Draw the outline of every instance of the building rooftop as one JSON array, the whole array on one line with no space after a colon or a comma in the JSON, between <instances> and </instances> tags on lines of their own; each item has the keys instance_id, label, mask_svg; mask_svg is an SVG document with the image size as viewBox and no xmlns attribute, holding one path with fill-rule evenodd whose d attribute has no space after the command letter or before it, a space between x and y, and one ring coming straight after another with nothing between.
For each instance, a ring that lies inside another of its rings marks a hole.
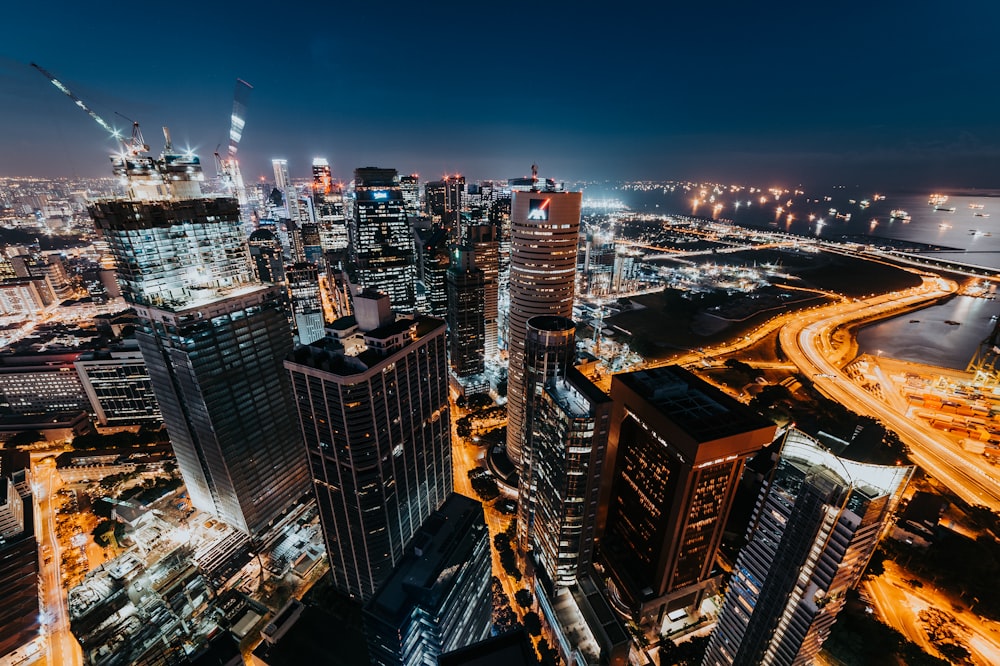
<instances>
[{"instance_id":1,"label":"building rooftop","mask_svg":"<svg viewBox=\"0 0 1000 666\"><path fill-rule=\"evenodd\" d=\"M463 563L455 560L458 555L457 550L476 523L484 524L484 516L481 502L453 493L436 512L429 516L407 546L408 553L396 567L390 577L366 607L366 611L389 621L401 622L414 605L425 605L434 601L430 598L437 581L450 569Z\"/></svg>"},{"instance_id":2,"label":"building rooftop","mask_svg":"<svg viewBox=\"0 0 1000 666\"><path fill-rule=\"evenodd\" d=\"M524 629L520 627L505 633L442 655L438 659L439 666L537 666L538 662L530 641Z\"/></svg>"},{"instance_id":3,"label":"building rooftop","mask_svg":"<svg viewBox=\"0 0 1000 666\"><path fill-rule=\"evenodd\" d=\"M695 440L701 442L714 440L761 428L774 427L772 422L754 410L736 400L679 366L662 366L614 376L614 381L620 382L654 405L675 424Z\"/></svg>"}]
</instances>

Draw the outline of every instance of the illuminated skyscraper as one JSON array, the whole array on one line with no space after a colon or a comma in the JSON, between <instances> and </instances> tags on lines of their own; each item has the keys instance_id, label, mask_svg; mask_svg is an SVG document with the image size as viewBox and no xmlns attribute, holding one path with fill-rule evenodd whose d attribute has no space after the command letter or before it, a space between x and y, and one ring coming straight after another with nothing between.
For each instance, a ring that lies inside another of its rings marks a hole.
<instances>
[{"instance_id":1,"label":"illuminated skyscraper","mask_svg":"<svg viewBox=\"0 0 1000 666\"><path fill-rule=\"evenodd\" d=\"M270 230L262 228L253 232L248 239L249 253L256 276L261 282L278 284L284 282L284 265L281 245L276 235Z\"/></svg>"},{"instance_id":2,"label":"illuminated skyscraper","mask_svg":"<svg viewBox=\"0 0 1000 666\"><path fill-rule=\"evenodd\" d=\"M417 218L420 214L420 202L419 179L418 174L413 174L400 177L400 185L407 215L411 218Z\"/></svg>"},{"instance_id":3,"label":"illuminated skyscraper","mask_svg":"<svg viewBox=\"0 0 1000 666\"><path fill-rule=\"evenodd\" d=\"M483 272L483 305L484 351L486 358L495 361L498 351L498 327L499 247L495 227L491 224L479 224L466 227L466 243L472 249L474 265Z\"/></svg>"},{"instance_id":4,"label":"illuminated skyscraper","mask_svg":"<svg viewBox=\"0 0 1000 666\"><path fill-rule=\"evenodd\" d=\"M510 299L507 337L509 354L507 455L516 466L520 466L525 424L524 413L527 396L524 378L526 324L534 316L572 317L582 193L547 190L514 191L511 216L512 234L512 253L510 275Z\"/></svg>"},{"instance_id":5,"label":"illuminated skyscraper","mask_svg":"<svg viewBox=\"0 0 1000 666\"><path fill-rule=\"evenodd\" d=\"M335 586L344 593L368 601L404 556L405 548L427 518L444 503L453 488L445 322L432 318L395 319L385 295L368 292L355 296L356 327L365 340L361 349L347 348L332 336L295 349L284 364L292 378L297 410L304 439Z\"/></svg>"},{"instance_id":6,"label":"illuminated skyscraper","mask_svg":"<svg viewBox=\"0 0 1000 666\"><path fill-rule=\"evenodd\" d=\"M289 266L286 272L286 279L297 340L298 344L309 344L323 337L325 324L320 292L318 269L313 263L304 262Z\"/></svg>"},{"instance_id":7,"label":"illuminated skyscraper","mask_svg":"<svg viewBox=\"0 0 1000 666\"><path fill-rule=\"evenodd\" d=\"M769 420L676 365L614 375L610 394L614 402L607 471L609 480L606 525L600 540L601 555L619 598L643 629L657 634L666 613L696 605L714 584L715 557L746 459L771 442L776 428Z\"/></svg>"},{"instance_id":8,"label":"illuminated skyscraper","mask_svg":"<svg viewBox=\"0 0 1000 666\"><path fill-rule=\"evenodd\" d=\"M202 197L198 183L203 178L199 161L166 153L157 160L140 155L114 159L116 173L127 177L131 200L100 201L90 208L96 226L113 251L124 298L135 308L139 322L136 335L189 495L195 506L250 534L259 534L307 492L308 474L302 445L293 426L289 384L280 364L293 345L281 287L262 285L252 278L236 200Z\"/></svg>"},{"instance_id":9,"label":"illuminated skyscraper","mask_svg":"<svg viewBox=\"0 0 1000 666\"><path fill-rule=\"evenodd\" d=\"M472 252L467 248L456 248L452 253L451 265L447 271L448 322L450 335L450 357L452 372L459 378L471 377L481 374L485 370L484 359L485 336L484 317L484 273L474 265Z\"/></svg>"},{"instance_id":10,"label":"illuminated skyscraper","mask_svg":"<svg viewBox=\"0 0 1000 666\"><path fill-rule=\"evenodd\" d=\"M313 185L313 197L318 202L322 201L333 191L333 182L331 169L328 162L325 158L314 158L312 163Z\"/></svg>"},{"instance_id":11,"label":"illuminated skyscraper","mask_svg":"<svg viewBox=\"0 0 1000 666\"><path fill-rule=\"evenodd\" d=\"M355 212L350 231L350 252L357 284L364 288L371 288L389 295L393 310L412 313L415 302L416 271L414 242L396 170L368 167L355 169Z\"/></svg>"},{"instance_id":12,"label":"illuminated skyscraper","mask_svg":"<svg viewBox=\"0 0 1000 666\"><path fill-rule=\"evenodd\" d=\"M0 606L0 663L29 663L29 659L22 660L9 655L16 650L23 654L39 650L25 645L33 641L40 641L42 636L41 610L39 606L39 565L38 546L35 535L29 472L30 462L28 452L0 450L0 598L4 602Z\"/></svg>"},{"instance_id":13,"label":"illuminated skyscraper","mask_svg":"<svg viewBox=\"0 0 1000 666\"><path fill-rule=\"evenodd\" d=\"M756 665L788 666L813 662L846 600L846 591L858 584L914 468L862 464L835 456L805 434L793 429L786 434L778 464L760 494L748 533L748 542L739 554L720 617L703 662L705 666Z\"/></svg>"},{"instance_id":14,"label":"illuminated skyscraper","mask_svg":"<svg viewBox=\"0 0 1000 666\"><path fill-rule=\"evenodd\" d=\"M285 209L286 217L291 220L297 225L301 222L299 206L299 200L297 191L290 179L287 160L283 159L273 159L272 162L275 178L275 187L282 193L285 203Z\"/></svg>"}]
</instances>

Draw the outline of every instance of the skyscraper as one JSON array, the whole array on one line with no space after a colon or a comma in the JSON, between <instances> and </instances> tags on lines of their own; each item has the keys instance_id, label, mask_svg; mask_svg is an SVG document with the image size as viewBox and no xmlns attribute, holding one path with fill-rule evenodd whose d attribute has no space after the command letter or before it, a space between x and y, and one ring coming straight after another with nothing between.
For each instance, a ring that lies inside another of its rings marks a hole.
<instances>
[{"instance_id":1,"label":"skyscraper","mask_svg":"<svg viewBox=\"0 0 1000 666\"><path fill-rule=\"evenodd\" d=\"M447 273L448 322L450 335L450 358L452 371L459 379L482 374L485 368L484 359L485 336L484 305L484 273L474 265L472 252L467 248L456 248L452 253L452 261Z\"/></svg>"},{"instance_id":2,"label":"skyscraper","mask_svg":"<svg viewBox=\"0 0 1000 666\"><path fill-rule=\"evenodd\" d=\"M39 601L39 562L32 507L32 496L29 481L29 455L25 452L0 450L0 598L4 599L0 607L0 663L21 663L17 660L7 662L4 658L30 641L39 639L42 630Z\"/></svg>"},{"instance_id":3,"label":"skyscraper","mask_svg":"<svg viewBox=\"0 0 1000 666\"><path fill-rule=\"evenodd\" d=\"M414 243L396 170L368 167L355 169L355 212L350 231L350 251L356 283L363 288L372 288L389 295L393 309L402 312L412 312L415 302L416 269Z\"/></svg>"},{"instance_id":4,"label":"skyscraper","mask_svg":"<svg viewBox=\"0 0 1000 666\"><path fill-rule=\"evenodd\" d=\"M294 264L288 267L286 271L287 284L297 341L300 344L309 344L323 337L325 321L320 293L318 268L312 263L304 262Z\"/></svg>"},{"instance_id":5,"label":"skyscraper","mask_svg":"<svg viewBox=\"0 0 1000 666\"><path fill-rule=\"evenodd\" d=\"M275 179L275 186L282 194L284 198L286 218L292 220L297 226L300 222L299 203L298 194L295 187L292 183L289 175L287 159L273 159L272 163Z\"/></svg>"},{"instance_id":6,"label":"skyscraper","mask_svg":"<svg viewBox=\"0 0 1000 666\"><path fill-rule=\"evenodd\" d=\"M270 230L262 228L251 233L247 241L250 256L256 277L262 282L275 284L284 282L284 266L281 245L276 235Z\"/></svg>"},{"instance_id":7,"label":"skyscraper","mask_svg":"<svg viewBox=\"0 0 1000 666\"><path fill-rule=\"evenodd\" d=\"M290 389L280 362L293 346L281 288L261 285L252 278L236 200L227 198L202 198L198 182L203 177L197 158L189 159L165 153L157 160L141 155L115 158L115 171L128 177L131 200L100 201L90 208L96 226L113 251L124 298L136 309L138 320L136 335L192 504L245 532L256 535L306 493L308 473L301 444L291 419Z\"/></svg>"},{"instance_id":8,"label":"skyscraper","mask_svg":"<svg viewBox=\"0 0 1000 666\"><path fill-rule=\"evenodd\" d=\"M419 174L411 174L400 177L400 185L405 208L407 215L411 218L417 218L420 214Z\"/></svg>"},{"instance_id":9,"label":"skyscraper","mask_svg":"<svg viewBox=\"0 0 1000 666\"><path fill-rule=\"evenodd\" d=\"M599 541L601 554L619 597L643 628L657 633L666 613L698 604L712 583L715 557L746 459L771 442L776 428L769 420L676 365L614 375L611 390L614 408L608 463L610 486L605 488L607 513L605 527Z\"/></svg>"},{"instance_id":10,"label":"skyscraper","mask_svg":"<svg viewBox=\"0 0 1000 666\"><path fill-rule=\"evenodd\" d=\"M364 622L371 663L381 666L409 666L417 664L436 664L440 654L473 644L489 636L492 624L491 557L490 541L481 502L453 493L441 507L426 520L408 546L406 556L377 594L364 608Z\"/></svg>"},{"instance_id":11,"label":"skyscraper","mask_svg":"<svg viewBox=\"0 0 1000 666\"><path fill-rule=\"evenodd\" d=\"M533 542L534 518L536 496L535 492L543 466L532 444L536 426L542 425L537 419L543 393L546 385L552 379L565 378L575 356L575 323L569 318L552 316L536 316L527 321L526 328L523 382L525 395L524 416L525 427L519 476L517 534L517 545L522 552L529 551Z\"/></svg>"},{"instance_id":12,"label":"skyscraper","mask_svg":"<svg viewBox=\"0 0 1000 666\"><path fill-rule=\"evenodd\" d=\"M578 574L587 572L591 564L600 488L600 475L604 463L611 421L612 400L576 368L569 368L563 376L553 377L546 382L543 392L535 398L530 453L533 483L532 549L539 568L552 586L568 586L576 583Z\"/></svg>"},{"instance_id":13,"label":"skyscraper","mask_svg":"<svg viewBox=\"0 0 1000 666\"><path fill-rule=\"evenodd\" d=\"M483 307L484 347L485 357L494 362L498 352L498 329L499 245L495 226L491 224L477 224L466 226L466 243L472 250L475 267L483 272Z\"/></svg>"},{"instance_id":14,"label":"skyscraper","mask_svg":"<svg viewBox=\"0 0 1000 666\"><path fill-rule=\"evenodd\" d=\"M748 542L738 556L720 618L703 662L707 666L770 664L776 666L810 663L819 651L846 600L845 592L858 583L914 468L864 464L837 457L799 430L788 430L776 468L762 490L748 532Z\"/></svg>"},{"instance_id":15,"label":"skyscraper","mask_svg":"<svg viewBox=\"0 0 1000 666\"><path fill-rule=\"evenodd\" d=\"M572 317L582 193L547 190L514 191L511 216L512 234L512 252L509 289L510 299L507 339L509 355L507 455L516 466L520 466L525 424L523 418L527 396L524 379L526 323L534 316Z\"/></svg>"},{"instance_id":16,"label":"skyscraper","mask_svg":"<svg viewBox=\"0 0 1000 666\"><path fill-rule=\"evenodd\" d=\"M331 169L328 161L324 158L314 158L312 163L313 185L313 197L318 202L322 201L333 191L333 182Z\"/></svg>"},{"instance_id":17,"label":"skyscraper","mask_svg":"<svg viewBox=\"0 0 1000 666\"><path fill-rule=\"evenodd\" d=\"M335 584L344 593L368 601L404 555L404 548L430 514L439 508L453 489L445 322L428 318L394 320L386 295L370 292L355 297L357 327L364 337L363 349L353 355L331 336L295 350L285 363L294 387L295 399Z\"/></svg>"}]
</instances>

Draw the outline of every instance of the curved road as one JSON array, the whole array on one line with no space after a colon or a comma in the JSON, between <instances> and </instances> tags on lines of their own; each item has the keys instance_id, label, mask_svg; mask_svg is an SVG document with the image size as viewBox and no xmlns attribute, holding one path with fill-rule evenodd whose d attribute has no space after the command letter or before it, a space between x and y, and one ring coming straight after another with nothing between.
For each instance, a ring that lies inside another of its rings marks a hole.
<instances>
[{"instance_id":1,"label":"curved road","mask_svg":"<svg viewBox=\"0 0 1000 666\"><path fill-rule=\"evenodd\" d=\"M936 432L872 396L841 372L845 349L832 344L833 333L839 328L858 320L884 317L897 310L927 304L958 290L954 282L938 278L925 277L922 285L901 294L884 295L862 301L843 302L823 308L805 317L793 319L780 329L779 336L782 349L791 361L807 376L812 377L814 384L823 394L856 412L878 418L898 433L901 439L910 449L912 460L966 501L986 506L995 511L1000 510L1000 480L992 468L960 451L958 447Z\"/></svg>"}]
</instances>

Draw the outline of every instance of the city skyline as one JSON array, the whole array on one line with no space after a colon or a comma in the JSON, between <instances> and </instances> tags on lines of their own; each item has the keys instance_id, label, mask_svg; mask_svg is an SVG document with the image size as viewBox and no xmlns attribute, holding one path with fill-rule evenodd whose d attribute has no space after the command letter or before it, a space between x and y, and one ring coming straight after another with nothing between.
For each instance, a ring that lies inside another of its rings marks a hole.
<instances>
[{"instance_id":1,"label":"city skyline","mask_svg":"<svg viewBox=\"0 0 1000 666\"><path fill-rule=\"evenodd\" d=\"M57 2L56 11L15 6L9 14L12 30L0 55L0 79L3 83L0 142L0 175L103 176L113 142L27 64L34 61L51 71L113 125L129 126L116 112L139 121L154 152L159 152L159 126L170 125L176 145L196 149L205 157L226 143L234 80L241 77L253 85L240 157L247 183L270 177L268 161L287 158L292 178L308 177L312 157L329 157L335 179L347 181L353 168L374 164L422 174L425 180L460 171L472 179L522 176L533 161L559 180L658 178L777 179L786 184L847 182L892 187L988 187L1000 157L1000 136L990 116L997 93L981 83L989 78L988 29L999 10L993 7L957 8L942 18L936 9L889 3L857 14L783 3L769 12L750 6L661 8L632 13L611 11L603 5L553 6L549 12L523 15L492 7L427 8L407 4L315 10L293 40L274 32L263 5L249 2L240 12L174 3L168 10L141 8L95 17L85 8ZM171 48L146 48L132 58L120 43L132 31L152 31L157 22L166 24ZM177 67L178 62L204 55L202 66ZM436 72L446 73L453 85L436 85Z\"/></svg>"}]
</instances>

